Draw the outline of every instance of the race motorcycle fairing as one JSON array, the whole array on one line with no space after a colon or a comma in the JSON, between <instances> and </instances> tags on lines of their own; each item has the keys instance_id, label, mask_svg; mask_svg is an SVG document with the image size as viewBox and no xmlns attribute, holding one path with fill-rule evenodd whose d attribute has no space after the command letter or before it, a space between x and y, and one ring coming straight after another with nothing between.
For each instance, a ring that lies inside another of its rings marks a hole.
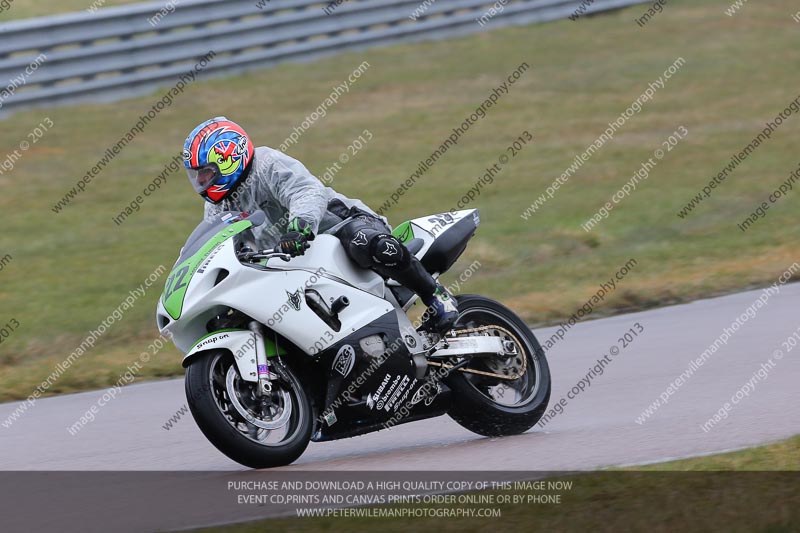
<instances>
[{"instance_id":1,"label":"race motorcycle fairing","mask_svg":"<svg viewBox=\"0 0 800 533\"><path fill-rule=\"evenodd\" d=\"M529 429L545 410L550 389L549 372L541 348L532 333L511 311L483 297L460 297L462 324L444 338L419 329L404 312L417 300L413 293L350 261L336 236L322 233L302 257L291 258L274 250L254 251L252 228L265 223L265 214L226 212L201 223L187 241L167 281L157 311L158 326L185 355L187 397L195 420L212 443L234 460L254 468L292 463L303 451L309 440L322 441L354 436L398 424L448 413L461 424L482 434L508 434ZM481 220L476 209L420 218L402 224L393 232L435 277L446 272L463 252ZM516 398L522 404L503 414L503 398ZM499 400L493 396L506 381L512 384Z\"/></svg>"}]
</instances>

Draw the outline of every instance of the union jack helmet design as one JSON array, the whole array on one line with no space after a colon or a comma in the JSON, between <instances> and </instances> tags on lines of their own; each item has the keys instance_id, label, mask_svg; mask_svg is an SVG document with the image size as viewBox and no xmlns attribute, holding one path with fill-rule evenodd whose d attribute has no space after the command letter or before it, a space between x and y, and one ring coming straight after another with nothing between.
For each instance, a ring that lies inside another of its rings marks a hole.
<instances>
[{"instance_id":1,"label":"union jack helmet design","mask_svg":"<svg viewBox=\"0 0 800 533\"><path fill-rule=\"evenodd\" d=\"M254 147L249 137L242 127L224 117L216 117L200 124L191 132L184 143L183 158L189 179L195 190L209 202L218 204L230 193L244 176L254 155Z\"/></svg>"}]
</instances>

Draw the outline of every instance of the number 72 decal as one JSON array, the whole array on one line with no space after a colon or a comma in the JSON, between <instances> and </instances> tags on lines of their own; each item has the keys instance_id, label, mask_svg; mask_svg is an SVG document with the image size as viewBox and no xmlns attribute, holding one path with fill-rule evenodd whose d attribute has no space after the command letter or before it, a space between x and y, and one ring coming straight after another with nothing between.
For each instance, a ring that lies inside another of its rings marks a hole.
<instances>
[{"instance_id":1,"label":"number 72 decal","mask_svg":"<svg viewBox=\"0 0 800 533\"><path fill-rule=\"evenodd\" d=\"M170 298L170 296L178 290L187 286L189 284L184 279L189 272L189 266L185 266L172 273L172 274L168 279L165 288L165 300Z\"/></svg>"}]
</instances>

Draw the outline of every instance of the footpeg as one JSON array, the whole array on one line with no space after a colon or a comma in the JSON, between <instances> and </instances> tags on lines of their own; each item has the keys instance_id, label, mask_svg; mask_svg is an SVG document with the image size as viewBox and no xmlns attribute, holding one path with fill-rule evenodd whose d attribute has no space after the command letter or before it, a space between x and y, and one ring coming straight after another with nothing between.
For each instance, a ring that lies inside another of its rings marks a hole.
<instances>
[{"instance_id":1,"label":"footpeg","mask_svg":"<svg viewBox=\"0 0 800 533\"><path fill-rule=\"evenodd\" d=\"M419 380L424 379L427 371L428 366L428 362L426 356L420 353L412 354L412 363L414 367L415 371L415 378Z\"/></svg>"}]
</instances>

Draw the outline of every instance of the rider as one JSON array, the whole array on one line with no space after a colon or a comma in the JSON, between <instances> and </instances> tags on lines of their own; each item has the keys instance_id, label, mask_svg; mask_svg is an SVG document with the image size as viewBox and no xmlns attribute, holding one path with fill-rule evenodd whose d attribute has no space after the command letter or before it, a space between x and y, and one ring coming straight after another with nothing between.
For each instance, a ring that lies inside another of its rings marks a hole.
<instances>
[{"instance_id":1,"label":"rider","mask_svg":"<svg viewBox=\"0 0 800 533\"><path fill-rule=\"evenodd\" d=\"M348 256L361 267L371 269L385 279L392 278L417 294L428 307L424 327L439 332L450 330L458 315L454 297L428 273L418 259L393 235L386 219L379 216L361 201L348 198L325 186L298 161L279 151L265 146L255 148L243 128L224 117L216 117L200 124L186 138L183 153L184 165L194 188L205 200L205 218L210 218L224 211L254 212L262 209L271 223L256 229L256 238L263 249L270 249L278 245L282 251L292 256L303 255L308 242L314 240L315 235L349 219L336 233ZM282 236L271 233L269 226L287 228Z\"/></svg>"}]
</instances>

